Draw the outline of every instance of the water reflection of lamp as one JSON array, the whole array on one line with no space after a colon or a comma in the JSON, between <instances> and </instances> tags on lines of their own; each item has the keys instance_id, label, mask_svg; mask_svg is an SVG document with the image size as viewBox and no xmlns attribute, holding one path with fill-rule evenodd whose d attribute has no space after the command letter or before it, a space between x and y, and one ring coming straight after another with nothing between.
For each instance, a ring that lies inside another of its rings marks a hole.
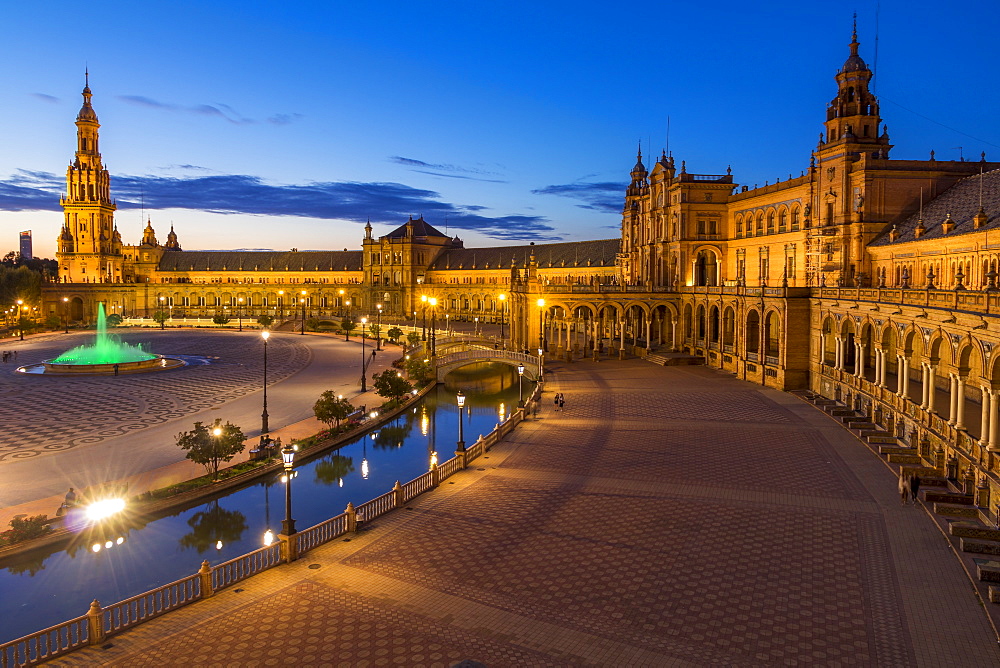
<instances>
[{"instance_id":1,"label":"water reflection of lamp","mask_svg":"<svg viewBox=\"0 0 1000 668\"><path fill-rule=\"evenodd\" d=\"M269 493L270 483L264 482L265 492L265 524L266 530L264 534L263 541L264 546L270 546L274 540L274 536L273 532L270 528L269 509Z\"/></svg>"},{"instance_id":2,"label":"water reflection of lamp","mask_svg":"<svg viewBox=\"0 0 1000 668\"><path fill-rule=\"evenodd\" d=\"M523 386L522 381L525 368L524 364L522 363L517 365L518 376L519 398L518 405L519 409L524 407L523 392Z\"/></svg>"},{"instance_id":3,"label":"water reflection of lamp","mask_svg":"<svg viewBox=\"0 0 1000 668\"><path fill-rule=\"evenodd\" d=\"M438 456L436 451L432 451L430 454L430 468L433 469L437 465L438 461Z\"/></svg>"},{"instance_id":4,"label":"water reflection of lamp","mask_svg":"<svg viewBox=\"0 0 1000 668\"><path fill-rule=\"evenodd\" d=\"M361 474L363 479L367 480L369 476L369 466L368 461L366 455L366 447L367 439L363 439L363 457L361 465ZM371 438L375 438L374 433Z\"/></svg>"},{"instance_id":5,"label":"water reflection of lamp","mask_svg":"<svg viewBox=\"0 0 1000 668\"><path fill-rule=\"evenodd\" d=\"M500 418L500 421L503 422L505 421L506 409L505 404L506 403L502 402L500 404L498 413Z\"/></svg>"},{"instance_id":6,"label":"water reflection of lamp","mask_svg":"<svg viewBox=\"0 0 1000 668\"><path fill-rule=\"evenodd\" d=\"M457 447L457 452L465 452L465 445L463 431L463 417L465 402L465 396L460 390L456 396L457 403L459 410L459 425Z\"/></svg>"}]
</instances>

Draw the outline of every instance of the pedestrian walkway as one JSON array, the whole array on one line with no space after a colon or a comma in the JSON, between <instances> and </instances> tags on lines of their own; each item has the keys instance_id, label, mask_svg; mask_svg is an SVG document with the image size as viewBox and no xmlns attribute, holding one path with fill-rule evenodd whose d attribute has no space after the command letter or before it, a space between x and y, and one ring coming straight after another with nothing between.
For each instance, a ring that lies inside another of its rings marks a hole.
<instances>
[{"instance_id":1,"label":"pedestrian walkway","mask_svg":"<svg viewBox=\"0 0 1000 668\"><path fill-rule=\"evenodd\" d=\"M703 367L659 367L631 360L550 366L542 411L470 468L401 509L379 518L348 540L329 542L292 564L280 566L108 640L103 648L87 648L52 663L65 666L120 665L391 665L450 666L468 659L490 666L585 665L670 666L765 665L1000 666L997 639L958 561L921 507L899 505L894 476L866 447L820 412L791 395L755 386ZM551 399L555 392L565 393L565 408L555 411Z\"/></svg>"}]
</instances>

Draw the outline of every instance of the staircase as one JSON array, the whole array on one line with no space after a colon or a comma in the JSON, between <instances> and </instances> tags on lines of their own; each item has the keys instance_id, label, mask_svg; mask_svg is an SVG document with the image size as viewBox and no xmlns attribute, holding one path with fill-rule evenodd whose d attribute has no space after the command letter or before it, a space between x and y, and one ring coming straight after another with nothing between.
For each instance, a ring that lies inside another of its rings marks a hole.
<instances>
[{"instance_id":1,"label":"staircase","mask_svg":"<svg viewBox=\"0 0 1000 668\"><path fill-rule=\"evenodd\" d=\"M986 502L968 482L946 478L935 468L925 465L917 450L904 444L865 417L835 401L809 391L794 391L799 396L836 419L890 464L899 465L899 475L919 475L921 479L919 496L931 515L959 553L967 570L980 583L982 597L992 603L1000 603L1000 530L988 508L977 504Z\"/></svg>"}]
</instances>

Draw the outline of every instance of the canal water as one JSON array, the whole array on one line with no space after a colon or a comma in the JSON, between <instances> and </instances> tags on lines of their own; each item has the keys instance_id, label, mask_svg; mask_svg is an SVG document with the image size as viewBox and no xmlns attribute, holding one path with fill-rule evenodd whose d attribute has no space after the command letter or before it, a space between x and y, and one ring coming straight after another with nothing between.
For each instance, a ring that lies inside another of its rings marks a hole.
<instances>
[{"instance_id":1,"label":"canal water","mask_svg":"<svg viewBox=\"0 0 1000 668\"><path fill-rule=\"evenodd\" d=\"M86 613L92 600L108 605L195 573L206 558L213 566L261 547L268 529L278 535L285 512L285 491L280 472L266 479L176 514L146 521L127 521L97 537L82 533L70 548L32 554L0 563L0 642L6 642ZM467 445L508 417L518 402L518 373L507 365L483 364L460 368L416 405L392 421L339 448L297 464L292 482L293 516L300 531L342 512L350 501L357 505L390 491L396 481L404 483L428 471L431 451L443 462L453 456L457 439L459 412L455 399L458 389L466 395L463 425ZM533 383L524 382L524 397L533 390Z\"/></svg>"}]
</instances>

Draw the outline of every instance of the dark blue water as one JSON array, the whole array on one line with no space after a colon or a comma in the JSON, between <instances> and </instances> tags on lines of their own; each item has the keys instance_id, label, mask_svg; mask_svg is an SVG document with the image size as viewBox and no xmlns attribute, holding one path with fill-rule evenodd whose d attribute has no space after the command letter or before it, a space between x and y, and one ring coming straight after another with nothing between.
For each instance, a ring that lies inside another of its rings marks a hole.
<instances>
[{"instance_id":1,"label":"dark blue water","mask_svg":"<svg viewBox=\"0 0 1000 668\"><path fill-rule=\"evenodd\" d=\"M102 535L81 535L70 548L7 561L0 573L0 642L8 641L86 613L95 597L105 606L195 573L206 558L213 566L261 547L268 528L277 536L285 511L285 487L277 473L268 479L167 517L143 521L132 518L125 524L108 528ZM292 484L293 516L300 531L341 513L349 501L357 505L390 491L396 481L404 483L428 471L431 451L437 451L441 462L453 457L458 428L457 388L467 395L464 421L466 442L471 445L480 434L486 434L517 405L517 374L507 366L483 365L477 368L466 367L397 419L339 449L297 464ZM98 552L92 550L94 543L102 544ZM526 397L531 389L526 381L524 390Z\"/></svg>"}]
</instances>

